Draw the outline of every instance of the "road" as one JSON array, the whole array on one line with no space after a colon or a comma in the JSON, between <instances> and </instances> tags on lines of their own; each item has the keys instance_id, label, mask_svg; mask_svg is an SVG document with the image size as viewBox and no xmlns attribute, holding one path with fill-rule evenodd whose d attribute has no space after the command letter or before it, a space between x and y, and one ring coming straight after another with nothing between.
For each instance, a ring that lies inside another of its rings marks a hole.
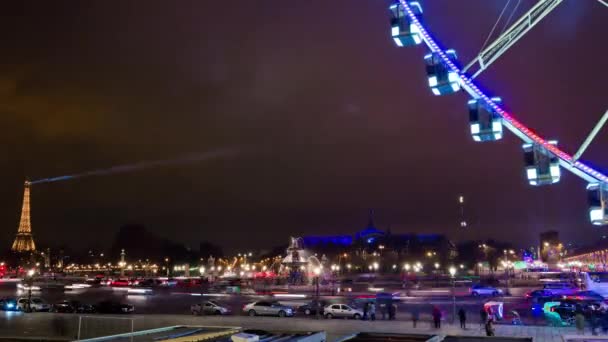
<instances>
[{"instance_id":1,"label":"road","mask_svg":"<svg viewBox=\"0 0 608 342\"><path fill-rule=\"evenodd\" d=\"M33 292L32 296L39 297L50 303L56 303L66 299L79 301L85 303L96 303L103 300L112 300L135 305L137 314L189 314L190 305L209 299L217 300L232 310L234 314L240 315L242 306L247 303L265 298L261 296L238 296L208 297L198 289L160 288L155 289L153 295L128 295L124 289L107 287L97 287L87 289L67 291L61 290L45 290L38 292ZM433 306L439 307L442 311L446 321L452 322L453 303L452 298L446 290L436 289L414 292L411 296L403 297L398 304L397 318L401 320L408 320L412 311L417 310L423 318L429 318ZM510 310L517 310L523 318L525 323L543 323L542 321L535 322L529 317L530 305L523 296L516 296L494 298L505 303L504 311L506 315ZM483 304L488 298L475 298L460 292L456 299L456 307L466 309L470 321L477 322L479 318L479 312ZM26 296L26 293L18 292L15 284L5 284L0 284L0 297L13 297ZM278 299L284 304L296 307L308 302L310 298L292 299ZM354 296L324 296L328 300L338 302L349 302L353 300ZM380 310L376 316L381 317Z\"/></svg>"}]
</instances>

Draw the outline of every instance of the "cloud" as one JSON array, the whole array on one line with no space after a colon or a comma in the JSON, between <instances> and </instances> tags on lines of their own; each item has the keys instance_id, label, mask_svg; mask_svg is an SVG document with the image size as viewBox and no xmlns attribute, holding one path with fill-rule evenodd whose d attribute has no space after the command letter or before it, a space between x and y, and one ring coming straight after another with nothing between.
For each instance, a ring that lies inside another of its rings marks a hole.
<instances>
[{"instance_id":1,"label":"cloud","mask_svg":"<svg viewBox=\"0 0 608 342\"><path fill-rule=\"evenodd\" d=\"M17 134L29 131L35 136L43 140L48 140L72 138L90 138L96 135L103 123L104 113L108 111L107 107L103 105L90 93L83 89L73 85L68 86L60 81L48 81L44 75L36 72L36 68L28 67L13 67L9 70L0 70L0 121L5 130L13 134Z\"/></svg>"}]
</instances>

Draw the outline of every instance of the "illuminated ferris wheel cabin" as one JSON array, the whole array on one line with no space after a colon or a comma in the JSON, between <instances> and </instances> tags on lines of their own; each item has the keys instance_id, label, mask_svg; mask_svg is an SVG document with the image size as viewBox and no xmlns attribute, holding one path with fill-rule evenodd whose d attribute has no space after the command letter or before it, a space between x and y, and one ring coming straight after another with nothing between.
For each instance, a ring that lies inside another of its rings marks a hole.
<instances>
[{"instance_id":1,"label":"illuminated ferris wheel cabin","mask_svg":"<svg viewBox=\"0 0 608 342\"><path fill-rule=\"evenodd\" d=\"M587 187L589 206L589 217L592 224L597 225L608 225L608 185L599 183L590 183Z\"/></svg>"},{"instance_id":2,"label":"illuminated ferris wheel cabin","mask_svg":"<svg viewBox=\"0 0 608 342\"><path fill-rule=\"evenodd\" d=\"M424 58L426 65L426 69L429 85L434 95L443 95L455 93L460 90L459 76L458 73L450 69L448 65L441 57L438 53L432 52L434 53L427 54ZM445 51L445 52L449 59L453 62L457 59L456 53L453 49Z\"/></svg>"},{"instance_id":3,"label":"illuminated ferris wheel cabin","mask_svg":"<svg viewBox=\"0 0 608 342\"><path fill-rule=\"evenodd\" d=\"M399 3L395 3L389 7L391 15L391 35L396 45L400 47L418 45L422 43L422 38L419 30L417 26L413 24L405 12L403 6ZM422 14L422 8L418 2L411 2L412 10L419 18Z\"/></svg>"},{"instance_id":4,"label":"illuminated ferris wheel cabin","mask_svg":"<svg viewBox=\"0 0 608 342\"><path fill-rule=\"evenodd\" d=\"M494 141L502 139L503 135L503 130L502 117L491 108L488 107L484 102L477 99L468 100L470 130L474 141L479 142ZM502 101L498 96L491 99L495 103L500 104Z\"/></svg>"}]
</instances>

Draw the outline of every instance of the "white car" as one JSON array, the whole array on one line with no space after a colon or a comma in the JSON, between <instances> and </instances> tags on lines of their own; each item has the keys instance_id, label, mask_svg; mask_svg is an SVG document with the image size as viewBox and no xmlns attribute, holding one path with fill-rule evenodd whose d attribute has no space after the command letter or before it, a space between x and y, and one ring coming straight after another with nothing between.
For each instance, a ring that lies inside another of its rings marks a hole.
<instances>
[{"instance_id":1,"label":"white car","mask_svg":"<svg viewBox=\"0 0 608 342\"><path fill-rule=\"evenodd\" d=\"M51 307L51 305L45 302L41 299L36 297L32 297L30 303L30 307L31 311L35 312L38 311L50 311ZM17 304L17 305L21 311L27 311L28 309L28 298L24 297L18 299Z\"/></svg>"},{"instance_id":2,"label":"white car","mask_svg":"<svg viewBox=\"0 0 608 342\"><path fill-rule=\"evenodd\" d=\"M351 307L351 306L343 304L332 304L324 307L324 314L325 318L330 319L334 317L346 318L361 319L363 316L363 311L359 309Z\"/></svg>"},{"instance_id":3,"label":"white car","mask_svg":"<svg viewBox=\"0 0 608 342\"><path fill-rule=\"evenodd\" d=\"M477 284L472 286L470 290L470 294L473 296L481 296L485 295L490 296L498 296L503 294L503 291L494 287L482 285L481 284Z\"/></svg>"}]
</instances>

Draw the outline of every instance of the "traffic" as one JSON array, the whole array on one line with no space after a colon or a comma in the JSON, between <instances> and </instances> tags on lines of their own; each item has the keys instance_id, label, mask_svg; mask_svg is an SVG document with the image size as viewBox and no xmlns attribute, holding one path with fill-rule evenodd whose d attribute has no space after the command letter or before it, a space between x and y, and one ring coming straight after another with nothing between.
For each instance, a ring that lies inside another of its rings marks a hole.
<instances>
[{"instance_id":1,"label":"traffic","mask_svg":"<svg viewBox=\"0 0 608 342\"><path fill-rule=\"evenodd\" d=\"M386 319L410 320L416 315L429 318L434 311L440 311L444 320L450 320L457 308L467 312L470 317L477 317L480 311L486 311L497 323L514 324L534 324L573 325L578 313L588 318L605 314L608 307L606 297L602 294L607 292L603 274L581 273L579 277L556 281L540 278L536 287L513 286L506 288L498 281L462 282L451 288L443 286L432 279L415 284L394 284L374 282L363 283L353 279L343 279L331 290L325 288L317 294L314 289L286 288L268 285L262 287L236 279L211 283L196 279L171 279L159 278L137 279L112 279L95 278L58 286L20 286L14 283L0 283L0 310L22 312L44 312L87 315L104 314L160 313L222 316L226 315L265 316L283 318L298 316L331 319L337 318L358 320L371 318ZM11 297L10 292L18 294Z\"/></svg>"}]
</instances>

